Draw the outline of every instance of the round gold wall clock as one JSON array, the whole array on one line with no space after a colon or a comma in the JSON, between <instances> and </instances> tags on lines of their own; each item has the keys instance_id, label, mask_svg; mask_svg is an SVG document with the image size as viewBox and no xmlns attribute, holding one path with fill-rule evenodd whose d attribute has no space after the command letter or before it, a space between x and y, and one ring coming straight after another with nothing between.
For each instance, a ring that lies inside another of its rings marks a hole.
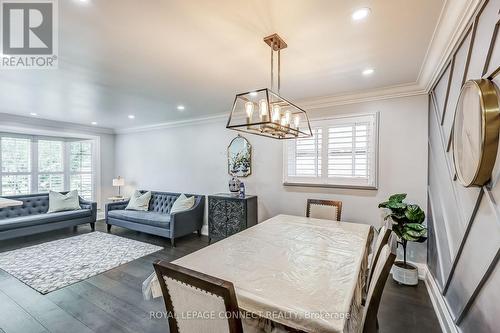
<instances>
[{"instance_id":1,"label":"round gold wall clock","mask_svg":"<svg viewBox=\"0 0 500 333\"><path fill-rule=\"evenodd\" d=\"M498 147L500 124L499 92L496 86L492 81L485 79L467 81L462 88L456 109L453 132L453 158L457 177L461 184L467 187L474 186L482 186L489 181L495 162Z\"/></svg>"}]
</instances>

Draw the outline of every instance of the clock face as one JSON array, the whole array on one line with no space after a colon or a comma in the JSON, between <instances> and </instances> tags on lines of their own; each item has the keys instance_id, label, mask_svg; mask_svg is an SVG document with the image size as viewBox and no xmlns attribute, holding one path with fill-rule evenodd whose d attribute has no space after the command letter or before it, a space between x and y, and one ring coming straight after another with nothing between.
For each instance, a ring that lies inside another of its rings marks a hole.
<instances>
[{"instance_id":1,"label":"clock face","mask_svg":"<svg viewBox=\"0 0 500 333\"><path fill-rule=\"evenodd\" d=\"M498 95L496 87L491 81L484 79L480 80L471 80L465 83L463 87L457 104L453 130L453 156L458 180L465 186L470 186L475 185L482 186L490 179L497 152L498 142L498 133L500 126Z\"/></svg>"},{"instance_id":2,"label":"clock face","mask_svg":"<svg viewBox=\"0 0 500 333\"><path fill-rule=\"evenodd\" d=\"M456 111L454 129L454 156L457 175L462 182L467 185L472 183L475 177L481 159L482 141L483 130L482 129L482 117L480 92L476 84L472 82L467 82L464 86L460 95Z\"/></svg>"}]
</instances>

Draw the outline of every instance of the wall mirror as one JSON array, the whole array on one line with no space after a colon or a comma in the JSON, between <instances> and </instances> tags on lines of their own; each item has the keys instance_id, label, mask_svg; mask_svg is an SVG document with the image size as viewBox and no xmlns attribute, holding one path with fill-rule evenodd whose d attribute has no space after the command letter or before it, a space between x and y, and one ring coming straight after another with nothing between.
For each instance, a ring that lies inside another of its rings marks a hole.
<instances>
[{"instance_id":1,"label":"wall mirror","mask_svg":"<svg viewBox=\"0 0 500 333\"><path fill-rule=\"evenodd\" d=\"M237 177L248 177L251 173L251 145L248 140L240 135L239 135L231 141L228 147L228 172L230 176Z\"/></svg>"}]
</instances>

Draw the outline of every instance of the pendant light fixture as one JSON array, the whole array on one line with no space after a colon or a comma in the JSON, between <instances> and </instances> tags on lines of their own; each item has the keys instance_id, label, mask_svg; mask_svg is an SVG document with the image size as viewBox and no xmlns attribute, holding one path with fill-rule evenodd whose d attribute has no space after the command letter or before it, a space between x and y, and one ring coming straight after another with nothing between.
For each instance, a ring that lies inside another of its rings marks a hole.
<instances>
[{"instance_id":1,"label":"pendant light fixture","mask_svg":"<svg viewBox=\"0 0 500 333\"><path fill-rule=\"evenodd\" d=\"M264 38L264 42L270 46L271 50L271 89L265 88L256 90L249 92L237 94L234 101L233 106L226 128L248 133L260 135L278 139L294 139L298 138L311 137L312 133L309 120L306 112L291 102L280 96L280 89L281 83L280 72L281 68L280 51L288 46L279 35L274 34ZM274 90L274 66L275 60L273 55L277 52L277 94Z\"/></svg>"}]
</instances>

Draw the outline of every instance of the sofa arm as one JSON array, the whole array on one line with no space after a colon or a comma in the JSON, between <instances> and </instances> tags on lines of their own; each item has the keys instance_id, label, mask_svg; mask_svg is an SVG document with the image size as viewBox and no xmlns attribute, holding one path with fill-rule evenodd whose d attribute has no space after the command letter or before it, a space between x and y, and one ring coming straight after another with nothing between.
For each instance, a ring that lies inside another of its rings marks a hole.
<instances>
[{"instance_id":1,"label":"sofa arm","mask_svg":"<svg viewBox=\"0 0 500 333\"><path fill-rule=\"evenodd\" d=\"M83 199L80 196L79 201L79 202L81 209L90 209L92 213L92 220L94 223L97 219L97 202L88 201Z\"/></svg>"},{"instance_id":2,"label":"sofa arm","mask_svg":"<svg viewBox=\"0 0 500 333\"><path fill-rule=\"evenodd\" d=\"M171 238L181 237L182 236L193 233L193 232L201 229L203 225L204 214L205 200L205 196L201 196L196 202L194 206L190 209L182 212L175 213L171 215L171 221L170 225L171 231Z\"/></svg>"},{"instance_id":3,"label":"sofa arm","mask_svg":"<svg viewBox=\"0 0 500 333\"><path fill-rule=\"evenodd\" d=\"M105 204L105 218L107 222L108 216L108 212L114 210L124 210L127 206L129 202L129 200L122 200L124 201L119 201Z\"/></svg>"}]
</instances>

